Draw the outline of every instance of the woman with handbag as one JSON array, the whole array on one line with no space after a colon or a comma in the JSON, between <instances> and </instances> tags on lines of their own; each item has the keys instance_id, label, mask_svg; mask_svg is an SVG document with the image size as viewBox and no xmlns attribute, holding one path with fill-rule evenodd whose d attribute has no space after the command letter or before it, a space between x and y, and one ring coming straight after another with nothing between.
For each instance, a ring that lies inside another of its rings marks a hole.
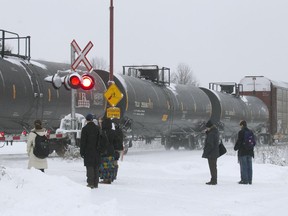
<instances>
[{"instance_id":1,"label":"woman with handbag","mask_svg":"<svg viewBox=\"0 0 288 216\"><path fill-rule=\"evenodd\" d=\"M211 120L209 120L206 124L206 136L204 149L202 157L208 159L208 163L211 176L211 180L205 184L210 185L216 185L217 183L217 159L219 156L219 134L218 130Z\"/></svg>"}]
</instances>

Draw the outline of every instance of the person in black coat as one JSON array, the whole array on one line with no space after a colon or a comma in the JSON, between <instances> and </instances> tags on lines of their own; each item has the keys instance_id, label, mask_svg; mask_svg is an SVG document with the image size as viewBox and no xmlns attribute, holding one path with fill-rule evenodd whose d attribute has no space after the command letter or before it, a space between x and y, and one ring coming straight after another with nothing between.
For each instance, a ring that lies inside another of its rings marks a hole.
<instances>
[{"instance_id":1,"label":"person in black coat","mask_svg":"<svg viewBox=\"0 0 288 216\"><path fill-rule=\"evenodd\" d=\"M86 172L88 187L92 188L96 188L98 187L99 179L99 173L100 157L100 153L98 150L99 128L93 121L93 115L89 113L86 117L87 124L83 127L81 132L80 149L80 154L81 156L84 160L84 165L86 168Z\"/></svg>"},{"instance_id":2,"label":"person in black coat","mask_svg":"<svg viewBox=\"0 0 288 216\"><path fill-rule=\"evenodd\" d=\"M113 144L114 136L114 132L112 129L112 122L110 118L108 118L104 117L103 119L99 119L99 122L102 130L101 135L100 145L102 145L106 147L106 152L101 154L101 161L99 171L100 175L100 179L104 179L99 183L107 184L111 184L112 182L115 178L115 169L114 162L115 152Z\"/></svg>"},{"instance_id":3,"label":"person in black coat","mask_svg":"<svg viewBox=\"0 0 288 216\"><path fill-rule=\"evenodd\" d=\"M114 137L113 144L115 152L115 159L114 163L115 169L115 180L117 177L118 172L119 164L118 166L118 161L120 157L120 154L123 154L123 143L124 135L122 129L118 126L120 125L114 122L115 129L114 132Z\"/></svg>"},{"instance_id":4,"label":"person in black coat","mask_svg":"<svg viewBox=\"0 0 288 216\"><path fill-rule=\"evenodd\" d=\"M248 150L244 147L243 142L244 144L244 137L245 131L248 131L247 123L245 120L241 120L239 125L241 126L241 130L238 133L238 137L234 147L235 152L236 151L238 151L238 153L237 153L240 166L240 172L241 180L237 183L242 184L252 184L252 178L253 174L252 165L252 158L254 158L254 150L253 148Z\"/></svg>"},{"instance_id":5,"label":"person in black coat","mask_svg":"<svg viewBox=\"0 0 288 216\"><path fill-rule=\"evenodd\" d=\"M113 143L114 137L114 131L112 129L112 120L109 118L103 118L102 120L101 127L102 131L106 136L108 139L105 144L106 148L106 153L103 155L101 156L107 156L107 157L111 156L114 157L115 155ZM101 123L101 120L100 121Z\"/></svg>"},{"instance_id":6,"label":"person in black coat","mask_svg":"<svg viewBox=\"0 0 288 216\"><path fill-rule=\"evenodd\" d=\"M211 176L211 180L205 184L212 185L216 185L217 183L217 159L219 156L219 134L218 130L211 120L209 120L206 124L206 129L207 127L206 134L205 144L202 157L208 159L208 163L210 171Z\"/></svg>"}]
</instances>

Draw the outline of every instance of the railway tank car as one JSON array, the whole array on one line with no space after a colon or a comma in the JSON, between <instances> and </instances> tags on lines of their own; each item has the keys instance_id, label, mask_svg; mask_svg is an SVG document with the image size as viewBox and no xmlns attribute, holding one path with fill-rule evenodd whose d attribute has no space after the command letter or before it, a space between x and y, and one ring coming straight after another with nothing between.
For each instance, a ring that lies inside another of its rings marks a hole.
<instances>
[{"instance_id":1,"label":"railway tank car","mask_svg":"<svg viewBox=\"0 0 288 216\"><path fill-rule=\"evenodd\" d=\"M230 139L234 143L240 129L239 126L239 122L244 119L246 120L250 129L253 130L257 137L264 136L267 126L269 119L269 112L266 104L257 97L239 95L242 91L242 85L234 83L210 83L209 89L201 88L208 96L211 102L212 106L212 112L211 119L216 122L222 136L226 141Z\"/></svg>"},{"instance_id":2,"label":"railway tank car","mask_svg":"<svg viewBox=\"0 0 288 216\"><path fill-rule=\"evenodd\" d=\"M63 77L71 72L69 64L51 62L35 60L31 60L30 53L30 37L21 37L16 33L0 29L0 121L1 140L5 140L2 134L18 134L24 131L29 131L33 125L33 120L38 119L43 120L43 125L54 133L59 126L61 119L71 112L71 99L72 93L63 87L59 89L55 89L51 84L44 81L44 79L57 74L58 77ZM77 89L75 99L76 103L75 112L83 115L94 112L104 112L106 103L102 93L107 90L104 84L97 74L94 72L90 75L94 76L95 84L93 89L89 91L85 91L81 89Z\"/></svg>"},{"instance_id":3,"label":"railway tank car","mask_svg":"<svg viewBox=\"0 0 288 216\"><path fill-rule=\"evenodd\" d=\"M123 75L115 75L114 81L124 95L118 106L121 111L121 118L122 124L126 127L126 131L131 131L134 138L138 137L142 137L149 141L156 137L160 137L163 145L169 150L172 146L176 149L183 146L191 149L195 147L195 140L200 139L201 133L205 124L209 119L212 111L210 101L208 97L201 89L192 86L178 85L169 85L170 72L168 68L159 68L156 66L123 66ZM108 73L103 71L98 75L104 80L104 84L108 82Z\"/></svg>"},{"instance_id":4,"label":"railway tank car","mask_svg":"<svg viewBox=\"0 0 288 216\"><path fill-rule=\"evenodd\" d=\"M35 119L43 119L45 127L53 131L59 126L60 119L71 112L71 91L68 91L63 87L57 90L53 88L51 84L44 81L45 78L54 74L58 71L65 71L69 69L70 65L66 64L31 60L29 61L18 58L5 56L5 58L0 58L0 99L1 103L0 110L0 129L6 133L18 133L19 129L28 130L32 126ZM96 73L93 74L96 84L93 90L88 92L77 88L76 103L76 112L84 115L90 112L103 112L105 108L105 101L102 95L105 90L105 86Z\"/></svg>"}]
</instances>

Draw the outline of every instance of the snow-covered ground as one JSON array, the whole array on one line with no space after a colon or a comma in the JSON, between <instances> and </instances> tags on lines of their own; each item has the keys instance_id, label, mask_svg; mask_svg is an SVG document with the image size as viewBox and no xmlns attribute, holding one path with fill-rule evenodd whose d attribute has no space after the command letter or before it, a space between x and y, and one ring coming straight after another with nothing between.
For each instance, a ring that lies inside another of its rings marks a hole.
<instances>
[{"instance_id":1,"label":"snow-covered ground","mask_svg":"<svg viewBox=\"0 0 288 216\"><path fill-rule=\"evenodd\" d=\"M28 159L25 153L25 145L17 143L12 146L6 146L0 149L0 216L61 216L65 215L72 216L125 216L155 216L189 216L193 215L206 216L241 216L254 216L287 215L288 191L288 167L265 164L253 163L254 171L253 185L239 185L239 166L235 153L231 150L218 160L218 185L214 186L204 185L210 178L207 160L201 158L202 150L191 151L179 150L166 151L160 146L137 148L129 149L129 153L124 156L124 160L119 162L120 166L117 180L110 185L99 185L98 189L90 189L86 187L85 168L81 159L67 160L54 156L48 158L49 167L44 174L34 169L26 170Z\"/></svg>"}]
</instances>

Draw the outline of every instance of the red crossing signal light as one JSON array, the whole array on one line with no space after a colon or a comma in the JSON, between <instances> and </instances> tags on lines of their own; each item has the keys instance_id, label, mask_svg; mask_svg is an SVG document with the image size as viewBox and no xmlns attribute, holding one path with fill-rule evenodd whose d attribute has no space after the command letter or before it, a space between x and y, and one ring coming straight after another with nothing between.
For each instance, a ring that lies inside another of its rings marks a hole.
<instances>
[{"instance_id":1,"label":"red crossing signal light","mask_svg":"<svg viewBox=\"0 0 288 216\"><path fill-rule=\"evenodd\" d=\"M87 74L83 74L82 77L81 88L84 90L90 90L94 87L95 83L94 79L91 75Z\"/></svg>"},{"instance_id":2,"label":"red crossing signal light","mask_svg":"<svg viewBox=\"0 0 288 216\"><path fill-rule=\"evenodd\" d=\"M77 73L71 73L73 74L69 75L68 82L69 86L74 89L76 89L80 87L82 80L81 76Z\"/></svg>"},{"instance_id":3,"label":"red crossing signal light","mask_svg":"<svg viewBox=\"0 0 288 216\"><path fill-rule=\"evenodd\" d=\"M94 77L89 74L85 74L81 75L75 72L71 74L66 76L64 79L64 84L67 90L74 89L82 88L84 90L89 90L93 89L93 88L95 84Z\"/></svg>"}]
</instances>

